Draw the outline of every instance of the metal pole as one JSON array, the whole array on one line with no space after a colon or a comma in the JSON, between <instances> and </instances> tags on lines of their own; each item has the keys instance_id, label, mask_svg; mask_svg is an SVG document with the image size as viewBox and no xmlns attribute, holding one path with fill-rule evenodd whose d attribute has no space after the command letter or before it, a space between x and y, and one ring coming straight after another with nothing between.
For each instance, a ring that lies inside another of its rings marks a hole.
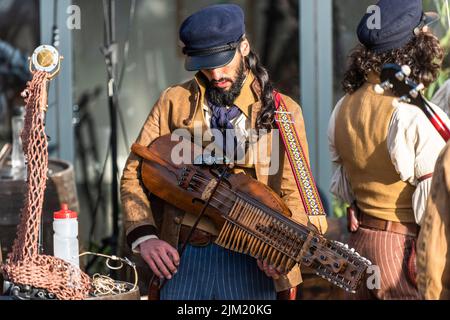
<instances>
[{"instance_id":1,"label":"metal pole","mask_svg":"<svg viewBox=\"0 0 450 320\"><path fill-rule=\"evenodd\" d=\"M54 18L56 15L60 38L58 50L64 58L61 65L61 72L54 80L49 89L48 103L49 107L46 117L46 131L50 138L49 145L50 156L54 157L74 163L74 140L73 117L73 71L72 30L66 27L67 13L67 8L72 4L72 0L56 0L58 4L55 12L54 0L40 0L40 18L41 44L53 44L54 28Z\"/></svg>"},{"instance_id":2,"label":"metal pole","mask_svg":"<svg viewBox=\"0 0 450 320\"><path fill-rule=\"evenodd\" d=\"M119 214L118 181L117 176L119 171L117 161L118 156L117 133L117 119L118 101L116 89L117 65L117 53L116 32L115 23L116 21L115 0L108 0L108 11L109 15L105 26L108 31L106 37L105 50L108 56L107 62L108 74L108 102L111 125L111 135L110 139L111 151L111 181L111 194L113 225L113 231L112 236L109 240L111 247L112 254L117 254L117 248L119 233Z\"/></svg>"},{"instance_id":3,"label":"metal pole","mask_svg":"<svg viewBox=\"0 0 450 320\"><path fill-rule=\"evenodd\" d=\"M310 152L310 158L312 171L319 188L327 200L328 206L324 203L326 213L331 211L331 195L328 190L331 177L331 163L328 148L327 130L333 104L333 90L332 27L333 20L332 11L332 0L313 1L309 0L299 0L300 38L300 85L302 94L301 99L306 126Z\"/></svg>"}]
</instances>

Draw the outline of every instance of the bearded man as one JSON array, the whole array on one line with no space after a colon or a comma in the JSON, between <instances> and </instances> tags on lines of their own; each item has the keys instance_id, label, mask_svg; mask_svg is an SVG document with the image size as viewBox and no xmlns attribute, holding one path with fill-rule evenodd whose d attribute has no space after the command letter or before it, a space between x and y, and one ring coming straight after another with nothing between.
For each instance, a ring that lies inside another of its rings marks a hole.
<instances>
[{"instance_id":1,"label":"bearded man","mask_svg":"<svg viewBox=\"0 0 450 320\"><path fill-rule=\"evenodd\" d=\"M225 149L244 150L244 158L234 168L234 173L245 173L267 185L279 195L291 210L292 218L300 223L307 224L308 220L282 143L268 145L268 161L248 156L251 131L258 131L256 146L262 141L270 141L275 127L275 107L272 88L267 71L260 63L257 55L253 52L245 35L244 13L238 5L214 5L201 10L186 19L180 27L180 40L184 45L183 52L186 56L185 67L188 71L198 71L194 79L182 84L173 86L164 91L150 113L136 142L146 147L158 137L183 129L193 134L200 132L202 137L213 129L219 132L230 130L236 133L230 143L227 139L214 139ZM298 265L287 274L281 274L266 263L245 255L229 251L213 243L221 228L207 217L203 216L181 258L177 249L185 240L197 217L189 213L183 212L166 203L161 204L159 199L148 198L139 178L139 169L142 159L132 152L126 164L121 182L121 192L127 241L135 253L139 252L157 277L169 279L160 292L160 300L265 299L275 299L278 292L295 296L295 288L302 281ZM300 107L289 97L283 96L288 111L292 114L294 124L307 157L308 153L304 123ZM318 218L314 223L320 231L325 232L326 220ZM279 163L278 170L266 170L272 163Z\"/></svg>"}]
</instances>

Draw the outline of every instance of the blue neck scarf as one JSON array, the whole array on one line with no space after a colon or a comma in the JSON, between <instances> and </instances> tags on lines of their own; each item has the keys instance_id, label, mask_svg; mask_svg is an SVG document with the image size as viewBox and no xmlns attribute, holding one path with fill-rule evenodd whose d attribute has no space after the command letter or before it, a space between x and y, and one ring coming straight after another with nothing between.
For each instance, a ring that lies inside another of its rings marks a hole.
<instances>
[{"instance_id":1,"label":"blue neck scarf","mask_svg":"<svg viewBox=\"0 0 450 320\"><path fill-rule=\"evenodd\" d=\"M210 123L211 129L219 129L222 133L223 145L222 143L224 155L228 152L233 152L232 158L233 160L236 156L237 140L234 136L234 145L233 150L227 150L227 138L226 129L235 129L231 122L234 119L240 116L242 112L237 106L233 105L232 107L228 108L221 106L216 105L208 101L208 104L212 113Z\"/></svg>"},{"instance_id":2,"label":"blue neck scarf","mask_svg":"<svg viewBox=\"0 0 450 320\"><path fill-rule=\"evenodd\" d=\"M238 117L242 114L242 111L235 105L227 109L226 107L216 105L210 102L208 102L210 108L212 112L211 121L210 125L212 129L218 129L222 131L226 129L235 129L231 122L234 119Z\"/></svg>"}]
</instances>

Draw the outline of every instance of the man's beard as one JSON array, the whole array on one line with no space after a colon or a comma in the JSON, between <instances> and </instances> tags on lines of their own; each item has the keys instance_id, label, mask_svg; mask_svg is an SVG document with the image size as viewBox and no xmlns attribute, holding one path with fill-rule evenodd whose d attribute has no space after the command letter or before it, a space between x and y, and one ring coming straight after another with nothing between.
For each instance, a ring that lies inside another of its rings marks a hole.
<instances>
[{"instance_id":1,"label":"man's beard","mask_svg":"<svg viewBox=\"0 0 450 320\"><path fill-rule=\"evenodd\" d=\"M246 77L244 62L242 58L240 65L238 69L237 76L229 90L225 90L218 88L213 85L214 82L220 82L226 80L232 80L228 78L225 78L217 80L213 80L208 83L206 93L206 97L209 102L215 105L224 107L227 106L232 106L237 97L240 95L242 87Z\"/></svg>"}]
</instances>

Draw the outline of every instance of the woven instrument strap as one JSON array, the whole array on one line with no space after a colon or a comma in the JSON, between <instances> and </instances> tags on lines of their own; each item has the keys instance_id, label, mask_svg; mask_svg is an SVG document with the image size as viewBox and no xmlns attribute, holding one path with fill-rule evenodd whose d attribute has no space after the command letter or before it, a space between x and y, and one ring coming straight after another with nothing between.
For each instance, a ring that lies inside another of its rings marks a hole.
<instances>
[{"instance_id":1,"label":"woven instrument strap","mask_svg":"<svg viewBox=\"0 0 450 320\"><path fill-rule=\"evenodd\" d=\"M291 112L289 112L279 92L274 91L273 95L276 109L275 120L279 129L288 157L290 164L305 211L310 219L315 216L326 216L310 167L302 146L299 136L294 125L294 120Z\"/></svg>"}]
</instances>

